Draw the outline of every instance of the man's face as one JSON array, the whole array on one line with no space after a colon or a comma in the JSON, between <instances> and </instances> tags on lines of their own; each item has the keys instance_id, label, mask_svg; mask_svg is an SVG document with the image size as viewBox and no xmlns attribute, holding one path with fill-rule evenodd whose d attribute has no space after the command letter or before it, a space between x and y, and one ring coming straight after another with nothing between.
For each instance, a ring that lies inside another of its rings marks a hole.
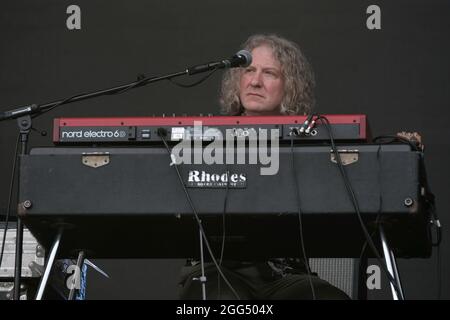
<instances>
[{"instance_id":1,"label":"man's face","mask_svg":"<svg viewBox=\"0 0 450 320\"><path fill-rule=\"evenodd\" d=\"M281 63L274 58L271 47L266 46L260 46L252 50L252 64L243 71L240 81L240 100L242 105L245 109L247 115L269 115L280 114L280 107L284 94L284 81L281 69Z\"/></svg>"}]
</instances>

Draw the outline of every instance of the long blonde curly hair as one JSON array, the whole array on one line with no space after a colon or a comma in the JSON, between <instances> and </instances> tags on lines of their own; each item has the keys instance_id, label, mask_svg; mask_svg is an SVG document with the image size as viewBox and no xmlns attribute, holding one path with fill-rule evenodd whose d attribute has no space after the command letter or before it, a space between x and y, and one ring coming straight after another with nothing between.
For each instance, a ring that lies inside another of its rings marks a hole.
<instances>
[{"instance_id":1,"label":"long blonde curly hair","mask_svg":"<svg viewBox=\"0 0 450 320\"><path fill-rule=\"evenodd\" d=\"M307 114L311 113L315 103L314 91L315 83L313 70L297 44L293 42L274 34L265 35L263 34L257 34L249 37L241 48L251 52L254 48L262 46L267 46L271 48L275 58L281 63L281 70L285 83L285 93L281 105L281 113L286 115L303 114ZM229 69L224 73L220 93L220 102L222 109L222 113L229 115L241 115L245 110L242 105L239 96L239 81L244 68Z\"/></svg>"}]
</instances>

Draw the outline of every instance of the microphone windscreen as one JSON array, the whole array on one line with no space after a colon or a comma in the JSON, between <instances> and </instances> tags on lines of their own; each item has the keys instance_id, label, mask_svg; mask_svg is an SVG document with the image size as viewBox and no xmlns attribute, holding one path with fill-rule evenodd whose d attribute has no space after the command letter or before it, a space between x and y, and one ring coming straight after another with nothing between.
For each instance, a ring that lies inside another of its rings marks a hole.
<instances>
[{"instance_id":1,"label":"microphone windscreen","mask_svg":"<svg viewBox=\"0 0 450 320\"><path fill-rule=\"evenodd\" d=\"M236 55L243 58L245 60L241 65L241 67L245 67L249 66L252 62L252 56L250 52L246 50L240 50Z\"/></svg>"}]
</instances>

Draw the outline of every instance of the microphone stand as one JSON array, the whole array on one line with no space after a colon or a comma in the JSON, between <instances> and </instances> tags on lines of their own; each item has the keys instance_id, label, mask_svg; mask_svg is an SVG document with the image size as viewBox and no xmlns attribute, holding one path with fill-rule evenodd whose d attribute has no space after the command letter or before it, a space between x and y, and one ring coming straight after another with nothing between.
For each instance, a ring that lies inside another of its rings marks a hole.
<instances>
[{"instance_id":1,"label":"microphone stand","mask_svg":"<svg viewBox=\"0 0 450 320\"><path fill-rule=\"evenodd\" d=\"M155 82L169 79L188 74L189 68L184 71L156 77L147 77L137 81L123 85L82 94L77 95L70 98L51 102L39 105L33 104L15 108L0 114L0 121L18 118L22 116L34 114L40 114L51 108L66 104L88 99L104 95L118 93L129 89L136 88Z\"/></svg>"},{"instance_id":2,"label":"microphone stand","mask_svg":"<svg viewBox=\"0 0 450 320\"><path fill-rule=\"evenodd\" d=\"M16 245L15 264L14 279L14 283L13 300L20 300L21 275L22 265L23 236L23 231L24 227L20 218L17 216L16 233L16 240L15 247ZM20 132L21 152L21 157L27 153L27 146L29 134L32 126L31 117L30 115L26 115L18 118L17 123L19 127ZM19 164L19 171L20 169L20 162ZM5 228L5 234L7 231ZM20 190L20 187L17 188ZM20 183L20 181L17 182Z\"/></svg>"},{"instance_id":3,"label":"microphone stand","mask_svg":"<svg viewBox=\"0 0 450 320\"><path fill-rule=\"evenodd\" d=\"M53 108L61 105L97 97L103 95L119 93L131 89L140 87L155 82L185 75L189 75L193 74L190 68L183 71L161 76L151 77L146 77L137 81L119 86L81 94L65 99L51 102L39 105L34 104L18 107L14 107L6 112L0 113L0 121L16 119L19 127L21 139L21 149L19 161L18 175L20 178L20 158L27 154L27 147L29 134L32 127L32 119L31 115L39 116ZM20 300L20 295L21 274L23 245L23 225L21 219L17 215L16 244L15 258L14 279L14 300ZM207 71L206 68L200 72ZM20 187L17 188L19 193Z\"/></svg>"}]
</instances>

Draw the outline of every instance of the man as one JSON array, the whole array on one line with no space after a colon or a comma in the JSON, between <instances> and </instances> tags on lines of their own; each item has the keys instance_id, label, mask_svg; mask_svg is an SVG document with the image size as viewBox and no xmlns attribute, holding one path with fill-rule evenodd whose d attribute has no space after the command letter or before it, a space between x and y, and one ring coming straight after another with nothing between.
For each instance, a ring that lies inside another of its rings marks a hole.
<instances>
[{"instance_id":1,"label":"man","mask_svg":"<svg viewBox=\"0 0 450 320\"><path fill-rule=\"evenodd\" d=\"M298 46L294 42L272 35L254 35L247 40L243 47L247 50L252 52L252 64L245 69L230 69L224 75L222 84L220 101L225 114L232 115L257 115L284 114L288 115L297 114L308 114L314 106L315 101L313 91L315 84L313 73L308 62Z\"/></svg>"},{"instance_id":2,"label":"man","mask_svg":"<svg viewBox=\"0 0 450 320\"><path fill-rule=\"evenodd\" d=\"M224 113L231 115L274 115L309 114L314 105L314 76L309 64L298 46L290 41L274 35L253 35L244 44L242 48L252 52L252 64L246 68L230 69L224 75L221 91L221 103ZM241 299L313 299L349 299L346 294L315 275L308 276L306 263L302 259L282 258L263 262L252 262L222 261L221 269ZM183 270L180 286L180 298L185 299L201 299L201 283L197 280L201 275L201 269L198 262L189 262ZM214 264L207 263L205 269L207 279L206 286L206 291L208 299L235 299L236 296L220 277Z\"/></svg>"}]
</instances>

